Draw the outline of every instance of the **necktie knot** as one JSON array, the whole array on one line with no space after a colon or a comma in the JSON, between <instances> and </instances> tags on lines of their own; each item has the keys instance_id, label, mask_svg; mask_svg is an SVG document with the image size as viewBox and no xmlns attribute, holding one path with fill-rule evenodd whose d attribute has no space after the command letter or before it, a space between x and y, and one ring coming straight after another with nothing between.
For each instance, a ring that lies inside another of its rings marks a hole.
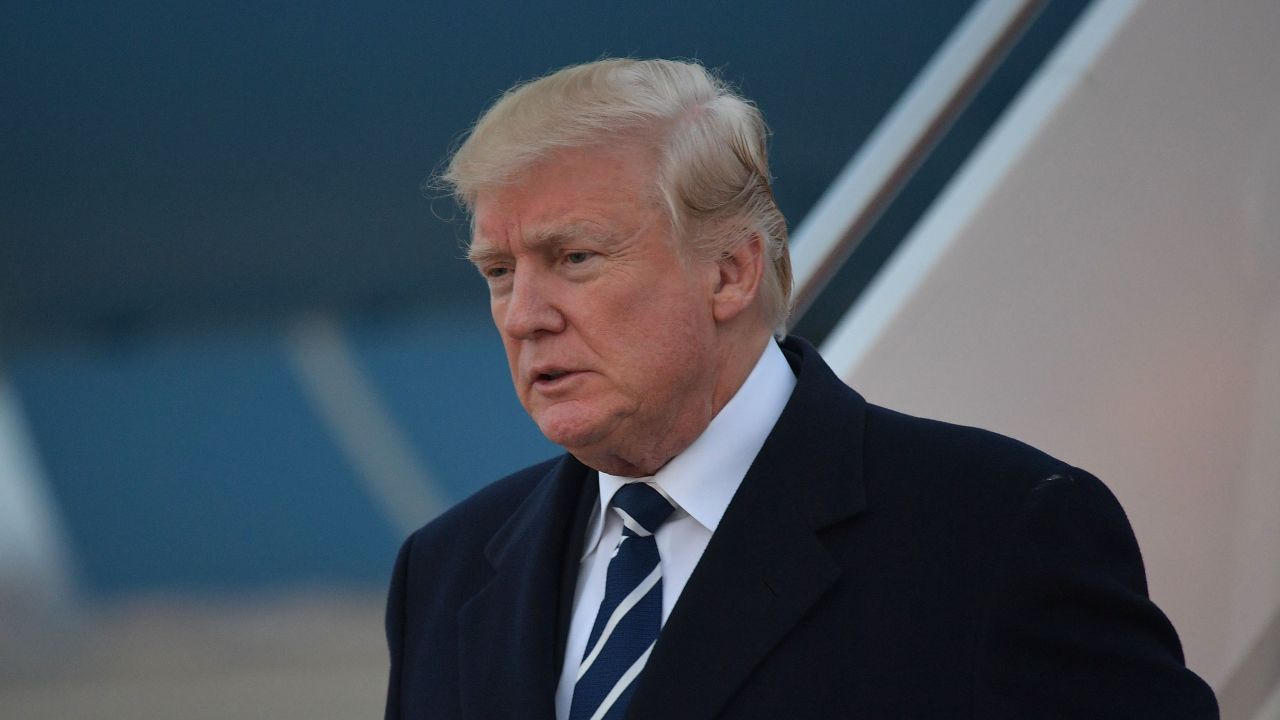
<instances>
[{"instance_id":1,"label":"necktie knot","mask_svg":"<svg viewBox=\"0 0 1280 720\"><path fill-rule=\"evenodd\" d=\"M641 482L635 482L625 485L616 492L610 504L622 519L625 527L631 534L643 537L651 535L674 511L672 504L660 493L649 484Z\"/></svg>"}]
</instances>

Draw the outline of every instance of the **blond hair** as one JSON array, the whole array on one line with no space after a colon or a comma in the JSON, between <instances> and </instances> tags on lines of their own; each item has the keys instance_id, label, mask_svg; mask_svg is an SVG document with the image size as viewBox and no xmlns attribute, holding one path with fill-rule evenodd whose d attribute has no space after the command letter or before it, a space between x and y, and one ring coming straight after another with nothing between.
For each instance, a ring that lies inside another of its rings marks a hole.
<instances>
[{"instance_id":1,"label":"blond hair","mask_svg":"<svg viewBox=\"0 0 1280 720\"><path fill-rule=\"evenodd\" d=\"M705 258L725 257L754 235L761 236L767 260L760 296L767 319L780 332L790 311L791 274L786 223L773 198L766 149L768 131L758 109L699 63L664 60L607 59L569 67L509 89L483 114L438 178L468 210L481 190L515 180L523 170L562 149L604 145L629 132L633 143L652 138L658 150L657 190L667 209L677 237L682 237L690 250Z\"/></svg>"}]
</instances>

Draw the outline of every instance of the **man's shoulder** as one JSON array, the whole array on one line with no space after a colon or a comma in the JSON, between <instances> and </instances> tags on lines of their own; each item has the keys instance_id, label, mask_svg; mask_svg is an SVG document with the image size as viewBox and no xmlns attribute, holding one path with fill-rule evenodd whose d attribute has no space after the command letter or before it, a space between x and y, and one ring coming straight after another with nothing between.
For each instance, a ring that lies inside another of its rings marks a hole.
<instances>
[{"instance_id":1,"label":"man's shoulder","mask_svg":"<svg viewBox=\"0 0 1280 720\"><path fill-rule=\"evenodd\" d=\"M915 416L868 403L864 436L866 452L870 455L882 455L897 461L909 460L912 465L937 466L951 470L993 477L1040 475L1066 471L1071 466L1047 453L1020 440L986 429Z\"/></svg>"},{"instance_id":2,"label":"man's shoulder","mask_svg":"<svg viewBox=\"0 0 1280 720\"><path fill-rule=\"evenodd\" d=\"M889 517L906 513L914 517L953 515L981 523L1016 512L1052 486L1086 498L1086 505L1108 508L1107 513L1118 507L1112 494L1096 477L1022 441L989 430L911 415L870 403L838 378L809 342L791 336L782 346L798 375L794 412L784 416L788 431L777 436L805 456L795 463L814 462L826 451L842 462L854 461L870 507ZM849 442L858 449L850 452Z\"/></svg>"},{"instance_id":3,"label":"man's shoulder","mask_svg":"<svg viewBox=\"0 0 1280 720\"><path fill-rule=\"evenodd\" d=\"M920 557L946 558L972 582L984 577L992 589L1000 582L1038 591L1037 581L1052 584L1054 577L1041 578L1036 572L1046 564L1062 568L1108 568L1111 580L1146 598L1146 583L1140 551L1128 517L1112 490L1096 476L1017 439L980 428L917 417L868 404L865 426L863 464L869 520L894 543L914 544Z\"/></svg>"},{"instance_id":4,"label":"man's shoulder","mask_svg":"<svg viewBox=\"0 0 1280 720\"><path fill-rule=\"evenodd\" d=\"M797 393L803 413L791 417L792 441L807 440L817 433L831 443L847 440L860 444L860 465L868 479L901 477L926 484L960 484L961 491L967 479L987 487L1006 486L1013 491L1044 478L1073 473L1074 467L1024 442L981 428L920 417L870 403L836 376L811 345L799 338L789 338L783 351L790 351L800 372Z\"/></svg>"},{"instance_id":5,"label":"man's shoulder","mask_svg":"<svg viewBox=\"0 0 1280 720\"><path fill-rule=\"evenodd\" d=\"M1104 507L1127 525L1112 492L1095 476L1023 441L985 429L919 417L868 404L865 427L863 460L871 490L911 502L928 495L933 503L964 508L979 518L986 512L1001 513L1023 507L1053 487L1055 493L1066 490L1096 510Z\"/></svg>"}]
</instances>

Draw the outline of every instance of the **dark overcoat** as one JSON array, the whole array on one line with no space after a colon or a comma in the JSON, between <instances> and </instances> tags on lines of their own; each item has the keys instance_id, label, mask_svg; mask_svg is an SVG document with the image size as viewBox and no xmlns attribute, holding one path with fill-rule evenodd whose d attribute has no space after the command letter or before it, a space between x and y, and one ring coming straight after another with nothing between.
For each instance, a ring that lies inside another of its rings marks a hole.
<instances>
[{"instance_id":1,"label":"dark overcoat","mask_svg":"<svg viewBox=\"0 0 1280 720\"><path fill-rule=\"evenodd\" d=\"M1217 718L1215 699L1205 683L1185 667L1176 631L1148 596L1139 549L1122 508L1100 480L1017 441L986 431L915 418L869 404L837 378L808 343L790 338L782 347L798 378L794 393L732 501L665 625L635 692L628 716L636 720L850 718ZM586 521L597 493L595 473L567 454L498 480L416 532L404 543L395 566L385 622L392 661L386 718L409 720L551 718Z\"/></svg>"}]
</instances>

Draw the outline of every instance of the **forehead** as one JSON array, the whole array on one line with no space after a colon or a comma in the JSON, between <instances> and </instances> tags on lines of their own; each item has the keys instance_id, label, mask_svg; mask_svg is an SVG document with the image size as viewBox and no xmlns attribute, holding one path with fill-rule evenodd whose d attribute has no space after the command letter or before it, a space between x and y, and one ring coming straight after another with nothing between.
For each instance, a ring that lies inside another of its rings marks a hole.
<instances>
[{"instance_id":1,"label":"forehead","mask_svg":"<svg viewBox=\"0 0 1280 720\"><path fill-rule=\"evenodd\" d=\"M616 148L578 148L559 151L518 174L508 183L481 190L476 194L473 217L473 246L505 245L515 240L525 242L556 237L615 233L635 230L666 214L656 184L656 162L653 153L642 147L623 146Z\"/></svg>"}]
</instances>

